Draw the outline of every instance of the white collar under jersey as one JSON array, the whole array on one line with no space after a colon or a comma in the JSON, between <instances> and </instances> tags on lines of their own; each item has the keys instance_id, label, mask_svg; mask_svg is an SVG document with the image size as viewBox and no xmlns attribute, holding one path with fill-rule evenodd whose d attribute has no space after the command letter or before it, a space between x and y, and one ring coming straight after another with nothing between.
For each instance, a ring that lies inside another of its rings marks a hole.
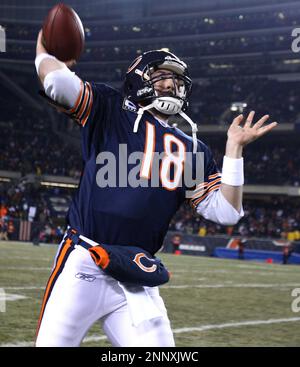
<instances>
[{"instance_id":1,"label":"white collar under jersey","mask_svg":"<svg viewBox=\"0 0 300 367\"><path fill-rule=\"evenodd\" d=\"M178 111L179 115L189 123L192 129L193 149L193 153L197 153L197 130L198 132L197 125L182 111ZM135 133L138 131L139 123L143 115L144 111L146 111L153 107L154 103L151 103L151 104L145 107L140 106L140 107L137 112L137 117L134 123L133 133L134 132ZM162 125L162 126L171 127L164 121L160 120L155 117Z\"/></svg>"},{"instance_id":2,"label":"white collar under jersey","mask_svg":"<svg viewBox=\"0 0 300 367\"><path fill-rule=\"evenodd\" d=\"M153 115L156 120L164 127L173 128L173 126L170 126L168 123L168 121L165 121L158 118L154 115Z\"/></svg>"}]
</instances>

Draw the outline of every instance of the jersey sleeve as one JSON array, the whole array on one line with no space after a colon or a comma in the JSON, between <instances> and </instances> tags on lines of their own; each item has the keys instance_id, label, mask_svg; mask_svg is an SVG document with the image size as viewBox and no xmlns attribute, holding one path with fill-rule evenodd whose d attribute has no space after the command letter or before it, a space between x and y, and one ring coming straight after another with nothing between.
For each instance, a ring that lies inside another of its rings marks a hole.
<instances>
[{"instance_id":1,"label":"jersey sleeve","mask_svg":"<svg viewBox=\"0 0 300 367\"><path fill-rule=\"evenodd\" d=\"M43 97L47 98L49 103L53 105L61 112L62 112L75 121L82 127L93 124L96 119L104 124L109 120L109 112L114 101L119 94L119 92L112 88L104 84L91 82L80 80L80 91L73 107L69 108L50 98L44 93Z\"/></svg>"},{"instance_id":2,"label":"jersey sleeve","mask_svg":"<svg viewBox=\"0 0 300 367\"><path fill-rule=\"evenodd\" d=\"M76 121L80 126L84 127L92 111L94 99L95 92L93 90L91 83L81 80L80 92L78 96L74 106L70 109L66 109L62 112L64 112L72 119Z\"/></svg>"},{"instance_id":3,"label":"jersey sleeve","mask_svg":"<svg viewBox=\"0 0 300 367\"><path fill-rule=\"evenodd\" d=\"M75 105L69 112L69 116L79 123L81 127L81 135L82 157L85 162L90 158L92 153L97 154L102 144L108 135L108 131L113 125L118 123L118 114L122 106L122 98L120 93L111 87L101 83L87 82L83 82L81 92Z\"/></svg>"},{"instance_id":4,"label":"jersey sleeve","mask_svg":"<svg viewBox=\"0 0 300 367\"><path fill-rule=\"evenodd\" d=\"M86 82L82 82L81 91L73 108L69 110L65 111L69 116L71 118L78 122L84 128L89 127L97 122L102 124L102 126L108 125L111 122L113 113L122 106L122 100L120 92L105 84L85 81Z\"/></svg>"},{"instance_id":5,"label":"jersey sleeve","mask_svg":"<svg viewBox=\"0 0 300 367\"><path fill-rule=\"evenodd\" d=\"M198 144L198 152L203 152L204 156L204 160L203 169L204 169L203 180L198 181L195 188L189 196L189 201L191 205L195 208L212 192L219 189L221 184L221 173L217 166L217 165L214 159L211 151L206 145L199 141Z\"/></svg>"},{"instance_id":6,"label":"jersey sleeve","mask_svg":"<svg viewBox=\"0 0 300 367\"><path fill-rule=\"evenodd\" d=\"M46 76L44 83L44 90L40 90L39 93L48 103L78 123L81 127L81 131L83 159L85 161L89 158L94 146L99 148L110 126L118 121L119 112L122 107L122 96L120 92L111 87L101 83L90 82L82 80L69 70L65 70L57 70L50 73Z\"/></svg>"},{"instance_id":7,"label":"jersey sleeve","mask_svg":"<svg viewBox=\"0 0 300 367\"><path fill-rule=\"evenodd\" d=\"M92 108L93 102L93 94L91 84L83 81L73 72L66 67L64 68L55 70L48 73L45 77L43 83L44 90L39 92L41 96L45 98L52 105L59 111L64 113L76 121L82 126L84 126L88 118Z\"/></svg>"}]
</instances>

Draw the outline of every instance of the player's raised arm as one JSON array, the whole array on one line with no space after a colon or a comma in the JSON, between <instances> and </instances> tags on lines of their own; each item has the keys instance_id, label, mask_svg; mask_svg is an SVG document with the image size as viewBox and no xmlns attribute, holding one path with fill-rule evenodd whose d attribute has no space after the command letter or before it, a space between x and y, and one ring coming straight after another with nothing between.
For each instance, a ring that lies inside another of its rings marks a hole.
<instances>
[{"instance_id":1,"label":"player's raised arm","mask_svg":"<svg viewBox=\"0 0 300 367\"><path fill-rule=\"evenodd\" d=\"M73 112L77 109L80 100L85 89L84 83L68 68L75 64L82 52L84 47L84 29L80 19L73 9L63 3L59 3L52 8L49 12L43 23L43 29L39 32L37 40L35 65L37 73L44 88L45 94L57 104L68 110L72 109L73 117L77 119Z\"/></svg>"},{"instance_id":2,"label":"player's raised arm","mask_svg":"<svg viewBox=\"0 0 300 367\"><path fill-rule=\"evenodd\" d=\"M263 125L268 119L270 115L265 115L256 122L257 123L252 124L255 112L251 111L246 119L243 127L241 124L244 119L243 115L240 115L234 119L228 130L227 135L226 151L223 163L221 191L224 196L231 205L232 205L239 213L242 207L242 191L244 182L243 163L242 153L244 147L267 133L277 126L277 122L273 122L267 125Z\"/></svg>"},{"instance_id":3,"label":"player's raised arm","mask_svg":"<svg viewBox=\"0 0 300 367\"><path fill-rule=\"evenodd\" d=\"M245 146L267 133L277 126L277 122L273 122L267 125L263 126L268 119L269 115L264 116L252 125L254 114L253 110L246 119L244 126L240 126L243 120L243 115L240 115L234 119L227 132L227 139L225 155L223 161L222 173L218 172L215 162L212 157L211 152L207 153L208 168L205 176L205 183L201 182L196 188L191 199L191 204L196 210L204 218L223 225L235 225L244 214L242 203L244 179L244 170L242 153Z\"/></svg>"},{"instance_id":4,"label":"player's raised arm","mask_svg":"<svg viewBox=\"0 0 300 367\"><path fill-rule=\"evenodd\" d=\"M79 77L67 67L76 63L73 59L67 62L61 62L54 56L49 54L43 44L43 35L42 30L38 33L35 64L36 66L36 70L40 80L44 88L46 95L56 102L68 108L73 108L81 91L82 83Z\"/></svg>"},{"instance_id":5,"label":"player's raised arm","mask_svg":"<svg viewBox=\"0 0 300 367\"><path fill-rule=\"evenodd\" d=\"M43 33L41 29L38 35L36 49L36 56L37 72L40 79L43 85L45 77L51 72L57 70L64 69L68 66L72 66L75 62L75 60L70 61L65 63L60 61L52 55L49 54L44 46L43 41Z\"/></svg>"}]
</instances>

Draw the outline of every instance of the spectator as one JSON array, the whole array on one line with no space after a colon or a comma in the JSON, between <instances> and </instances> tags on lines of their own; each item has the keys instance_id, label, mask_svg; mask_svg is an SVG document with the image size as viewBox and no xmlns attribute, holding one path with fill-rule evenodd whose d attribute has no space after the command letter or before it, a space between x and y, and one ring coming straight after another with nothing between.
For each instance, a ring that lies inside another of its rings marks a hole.
<instances>
[{"instance_id":1,"label":"spectator","mask_svg":"<svg viewBox=\"0 0 300 367\"><path fill-rule=\"evenodd\" d=\"M292 249L290 245L291 244L288 244L283 246L283 258L282 263L284 264L288 264L288 260L291 255L292 251Z\"/></svg>"},{"instance_id":2,"label":"spectator","mask_svg":"<svg viewBox=\"0 0 300 367\"><path fill-rule=\"evenodd\" d=\"M6 218L2 218L1 220L0 218L0 240L4 240L8 241L8 235L7 230L8 228L7 223L5 219Z\"/></svg>"},{"instance_id":3,"label":"spectator","mask_svg":"<svg viewBox=\"0 0 300 367\"><path fill-rule=\"evenodd\" d=\"M241 238L240 237L237 241L238 251L238 259L240 260L244 260L244 253L245 241L246 243L245 239Z\"/></svg>"},{"instance_id":4,"label":"spectator","mask_svg":"<svg viewBox=\"0 0 300 367\"><path fill-rule=\"evenodd\" d=\"M181 236L179 234L175 234L173 237L171 242L172 246L172 253L175 254L179 254L182 252L179 249L179 248L181 241Z\"/></svg>"}]
</instances>

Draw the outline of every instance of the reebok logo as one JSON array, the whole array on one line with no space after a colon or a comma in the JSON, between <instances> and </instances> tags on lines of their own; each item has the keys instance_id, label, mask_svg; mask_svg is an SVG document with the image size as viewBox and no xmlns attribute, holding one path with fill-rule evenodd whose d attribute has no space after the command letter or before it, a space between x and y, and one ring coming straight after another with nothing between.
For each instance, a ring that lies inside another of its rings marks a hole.
<instances>
[{"instance_id":1,"label":"reebok logo","mask_svg":"<svg viewBox=\"0 0 300 367\"><path fill-rule=\"evenodd\" d=\"M88 274L79 272L74 276L78 279L83 280L89 282L93 282L96 278L95 276Z\"/></svg>"}]
</instances>

